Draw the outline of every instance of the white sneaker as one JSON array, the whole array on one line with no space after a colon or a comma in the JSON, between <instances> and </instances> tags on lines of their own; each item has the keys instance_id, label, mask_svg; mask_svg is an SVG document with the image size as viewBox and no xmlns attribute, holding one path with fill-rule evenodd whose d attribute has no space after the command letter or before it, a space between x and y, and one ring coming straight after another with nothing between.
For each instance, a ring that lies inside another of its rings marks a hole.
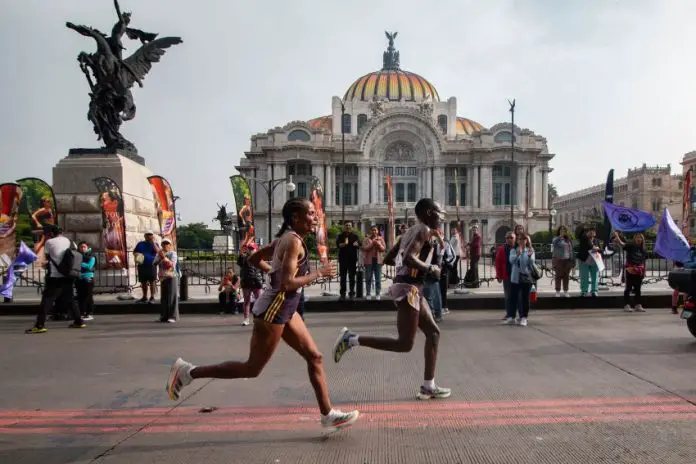
<instances>
[{"instance_id":1,"label":"white sneaker","mask_svg":"<svg viewBox=\"0 0 696 464\"><path fill-rule=\"evenodd\" d=\"M345 413L339 410L332 410L329 414L321 416L321 425L330 431L334 431L351 426L356 422L359 417L360 413L356 410Z\"/></svg>"},{"instance_id":2,"label":"white sneaker","mask_svg":"<svg viewBox=\"0 0 696 464\"><path fill-rule=\"evenodd\" d=\"M372 296L368 294L365 298L367 299L365 300L372 300Z\"/></svg>"},{"instance_id":3,"label":"white sneaker","mask_svg":"<svg viewBox=\"0 0 696 464\"><path fill-rule=\"evenodd\" d=\"M166 321L169 323L175 323L177 322L176 319L172 318L171 318Z\"/></svg>"},{"instance_id":4,"label":"white sneaker","mask_svg":"<svg viewBox=\"0 0 696 464\"><path fill-rule=\"evenodd\" d=\"M561 292L559 291L558 290L555 294L555 295L557 298L561 297Z\"/></svg>"},{"instance_id":5,"label":"white sneaker","mask_svg":"<svg viewBox=\"0 0 696 464\"><path fill-rule=\"evenodd\" d=\"M250 323L248 318L245 318L241 324L243 326L248 326Z\"/></svg>"},{"instance_id":6,"label":"white sneaker","mask_svg":"<svg viewBox=\"0 0 696 464\"><path fill-rule=\"evenodd\" d=\"M502 325L513 325L515 324L515 320L513 318L509 317L502 322Z\"/></svg>"},{"instance_id":7,"label":"white sneaker","mask_svg":"<svg viewBox=\"0 0 696 464\"><path fill-rule=\"evenodd\" d=\"M444 315L446 315L450 313L450 310L447 308L443 308L442 313Z\"/></svg>"},{"instance_id":8,"label":"white sneaker","mask_svg":"<svg viewBox=\"0 0 696 464\"><path fill-rule=\"evenodd\" d=\"M624 306L624 311L627 312L633 312L633 310L630 305L629 306L628 304Z\"/></svg>"},{"instance_id":9,"label":"white sneaker","mask_svg":"<svg viewBox=\"0 0 696 464\"><path fill-rule=\"evenodd\" d=\"M166 385L166 390L170 399L173 401L179 400L181 389L185 386L189 385L193 380L190 374L191 370L196 366L183 360L182 358L178 358L171 366L170 373Z\"/></svg>"},{"instance_id":10,"label":"white sneaker","mask_svg":"<svg viewBox=\"0 0 696 464\"><path fill-rule=\"evenodd\" d=\"M82 318L84 322L85 321L92 321L94 319L93 315L87 315Z\"/></svg>"},{"instance_id":11,"label":"white sneaker","mask_svg":"<svg viewBox=\"0 0 696 464\"><path fill-rule=\"evenodd\" d=\"M520 318L519 323L520 326L526 327L528 325L528 321L527 318Z\"/></svg>"},{"instance_id":12,"label":"white sneaker","mask_svg":"<svg viewBox=\"0 0 696 464\"><path fill-rule=\"evenodd\" d=\"M381 300L381 296L380 295L376 295L375 298L375 300Z\"/></svg>"},{"instance_id":13,"label":"white sneaker","mask_svg":"<svg viewBox=\"0 0 696 464\"><path fill-rule=\"evenodd\" d=\"M645 312L645 309L641 306L643 305L639 304L635 306L635 311L638 312Z\"/></svg>"},{"instance_id":14,"label":"white sneaker","mask_svg":"<svg viewBox=\"0 0 696 464\"><path fill-rule=\"evenodd\" d=\"M571 298L569 297L571 296L569 292L565 291L567 292L564 292L563 296L567 298Z\"/></svg>"}]
</instances>

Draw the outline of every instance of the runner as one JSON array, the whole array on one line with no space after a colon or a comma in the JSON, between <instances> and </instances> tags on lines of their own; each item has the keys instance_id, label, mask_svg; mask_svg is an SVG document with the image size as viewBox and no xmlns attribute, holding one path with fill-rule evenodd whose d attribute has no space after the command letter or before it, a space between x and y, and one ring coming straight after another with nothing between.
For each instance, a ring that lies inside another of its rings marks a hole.
<instances>
[{"instance_id":1,"label":"runner","mask_svg":"<svg viewBox=\"0 0 696 464\"><path fill-rule=\"evenodd\" d=\"M304 198L293 198L285 203L282 212L284 222L278 234L279 238L272 257L270 277L270 286L255 303L253 310L255 316L248 360L243 362L230 361L215 365L197 367L179 358L172 365L166 387L170 399L179 400L182 387L189 385L193 379L206 378L234 379L239 378L256 378L272 356L281 338L307 361L310 381L315 391L321 414L322 426L334 430L352 425L360 415L358 411L344 412L332 408L324 372L322 356L300 316L296 314L301 288L319 278L334 275L336 270L330 262L313 272L309 270L308 252L303 238L317 227L317 218L314 206Z\"/></svg>"},{"instance_id":2,"label":"runner","mask_svg":"<svg viewBox=\"0 0 696 464\"><path fill-rule=\"evenodd\" d=\"M397 267L394 283L389 290L397 309L397 319L398 339L390 338L361 336L352 332L347 328L343 328L334 347L334 361L338 362L347 351L358 345L384 351L401 352L410 352L413 348L416 332L419 327L426 336L425 347L425 364L424 381L417 396L421 400L450 397L451 389L436 386L434 378L440 332L426 300L422 294L423 283L426 275L431 275L437 280L440 276L440 268L431 264L433 249L430 243L432 229L437 229L443 213L439 205L429 198L419 200L415 207L415 213L420 223L406 231L399 242L389 252L383 261L387 264L392 265L398 253L403 257L402 264Z\"/></svg>"}]
</instances>

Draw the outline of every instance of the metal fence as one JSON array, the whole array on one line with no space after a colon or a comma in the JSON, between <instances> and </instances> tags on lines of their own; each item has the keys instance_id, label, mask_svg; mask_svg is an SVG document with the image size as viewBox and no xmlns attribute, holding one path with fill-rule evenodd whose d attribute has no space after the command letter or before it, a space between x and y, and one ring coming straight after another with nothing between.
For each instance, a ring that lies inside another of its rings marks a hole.
<instances>
[{"instance_id":1,"label":"metal fence","mask_svg":"<svg viewBox=\"0 0 696 464\"><path fill-rule=\"evenodd\" d=\"M206 292L215 291L227 269L232 268L236 274L239 270L236 255L220 253L209 250L178 250L182 274L186 276L187 286L203 287ZM116 293L129 292L139 285L135 269L114 270L107 267L104 252L98 251L94 253L96 259L95 293ZM673 266L672 262L652 254L652 242L646 245L650 254L646 264L646 273L645 284L655 283L666 279ZM611 256L605 258L605 269L599 277L600 285L611 286L622 285L622 270L624 266L624 255L619 250ZM483 253L478 263L478 282L473 286L490 286L495 280L495 245L485 245L483 249ZM31 266L19 275L17 287L35 287L38 291L42 288L45 277L45 270L39 266ZM550 244L535 244L536 261L542 268L546 278L553 279L553 274ZM464 256L458 264L458 287L472 286L463 280L471 261ZM329 292L338 287L339 275L329 278L320 279L317 283L322 289ZM393 266L382 266L382 281L386 282L393 279L395 270ZM313 270L320 265L318 258L314 257L310 261ZM337 254L335 250L330 254L330 260L337 261ZM135 262L131 252L129 262ZM577 281L575 276L570 277Z\"/></svg>"}]
</instances>

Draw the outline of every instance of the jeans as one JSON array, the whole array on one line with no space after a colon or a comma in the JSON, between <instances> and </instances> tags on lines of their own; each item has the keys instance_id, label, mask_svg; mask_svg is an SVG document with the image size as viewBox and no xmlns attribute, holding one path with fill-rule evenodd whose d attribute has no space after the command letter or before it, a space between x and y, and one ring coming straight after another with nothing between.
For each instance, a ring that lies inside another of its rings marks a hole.
<instances>
[{"instance_id":1,"label":"jeans","mask_svg":"<svg viewBox=\"0 0 696 464\"><path fill-rule=\"evenodd\" d=\"M350 290L349 294L351 297L355 296L355 285L356 267L357 263L353 262L339 262L340 274L340 296L345 297L346 293L346 277L348 276L349 280Z\"/></svg>"},{"instance_id":2,"label":"jeans","mask_svg":"<svg viewBox=\"0 0 696 464\"><path fill-rule=\"evenodd\" d=\"M439 281L426 280L423 287L423 295L430 307L435 318L438 319L442 317L442 306L440 294L440 285Z\"/></svg>"},{"instance_id":3,"label":"jeans","mask_svg":"<svg viewBox=\"0 0 696 464\"><path fill-rule=\"evenodd\" d=\"M382 264L366 264L365 267L366 291L366 296L369 296L371 293L373 278L373 274L375 281L375 295L379 296L381 293L381 274Z\"/></svg>"},{"instance_id":4,"label":"jeans","mask_svg":"<svg viewBox=\"0 0 696 464\"><path fill-rule=\"evenodd\" d=\"M635 305L641 304L641 288L643 281L643 276L639 275L633 274L626 272L625 277L624 304L629 306L630 302L630 294L633 289L635 296Z\"/></svg>"},{"instance_id":5,"label":"jeans","mask_svg":"<svg viewBox=\"0 0 696 464\"><path fill-rule=\"evenodd\" d=\"M511 297L511 308L518 309L519 307L519 318L527 318L530 304L530 291L533 284L525 283L511 283L510 285ZM514 309L511 316L508 312L508 317L514 317Z\"/></svg>"},{"instance_id":6,"label":"jeans","mask_svg":"<svg viewBox=\"0 0 696 464\"><path fill-rule=\"evenodd\" d=\"M591 281L591 293L598 293L598 268L594 265L590 265L583 262L579 262L579 268L580 284L581 294L586 294Z\"/></svg>"},{"instance_id":7,"label":"jeans","mask_svg":"<svg viewBox=\"0 0 696 464\"><path fill-rule=\"evenodd\" d=\"M439 282L441 302L441 305L443 309L448 307L448 300L447 293L449 281L449 271L443 268L441 274Z\"/></svg>"},{"instance_id":8,"label":"jeans","mask_svg":"<svg viewBox=\"0 0 696 464\"><path fill-rule=\"evenodd\" d=\"M75 287L76 287L79 309L82 316L91 316L93 313L94 304L93 295L93 288L94 284L93 280L77 279Z\"/></svg>"},{"instance_id":9,"label":"jeans","mask_svg":"<svg viewBox=\"0 0 696 464\"><path fill-rule=\"evenodd\" d=\"M74 279L70 278L54 278L48 277L46 280L39 309L35 325L36 328L43 328L45 324L46 316L56 302L58 307L58 313L68 312L72 317L76 325L82 325L83 321L76 301L73 298L73 287Z\"/></svg>"}]
</instances>

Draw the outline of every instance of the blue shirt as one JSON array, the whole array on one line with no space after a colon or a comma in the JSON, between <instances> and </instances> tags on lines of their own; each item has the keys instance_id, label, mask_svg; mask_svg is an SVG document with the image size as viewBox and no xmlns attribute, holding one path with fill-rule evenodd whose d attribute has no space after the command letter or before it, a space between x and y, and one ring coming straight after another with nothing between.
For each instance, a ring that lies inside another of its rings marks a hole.
<instances>
[{"instance_id":1,"label":"blue shirt","mask_svg":"<svg viewBox=\"0 0 696 464\"><path fill-rule=\"evenodd\" d=\"M511 265L510 281L518 285L519 281L520 273L531 275L531 266L534 262L535 256L534 252L530 257L527 249L520 254L519 252L519 248L514 248L510 250L509 261Z\"/></svg>"},{"instance_id":2,"label":"blue shirt","mask_svg":"<svg viewBox=\"0 0 696 464\"><path fill-rule=\"evenodd\" d=\"M94 269L96 261L94 256L89 256L82 260L81 267L81 273L80 278L83 280L90 280L94 278Z\"/></svg>"},{"instance_id":3,"label":"blue shirt","mask_svg":"<svg viewBox=\"0 0 696 464\"><path fill-rule=\"evenodd\" d=\"M153 242L147 241L140 241L136 246L133 253L139 253L144 256L143 265L147 265L152 266L156 255L155 246Z\"/></svg>"}]
</instances>

